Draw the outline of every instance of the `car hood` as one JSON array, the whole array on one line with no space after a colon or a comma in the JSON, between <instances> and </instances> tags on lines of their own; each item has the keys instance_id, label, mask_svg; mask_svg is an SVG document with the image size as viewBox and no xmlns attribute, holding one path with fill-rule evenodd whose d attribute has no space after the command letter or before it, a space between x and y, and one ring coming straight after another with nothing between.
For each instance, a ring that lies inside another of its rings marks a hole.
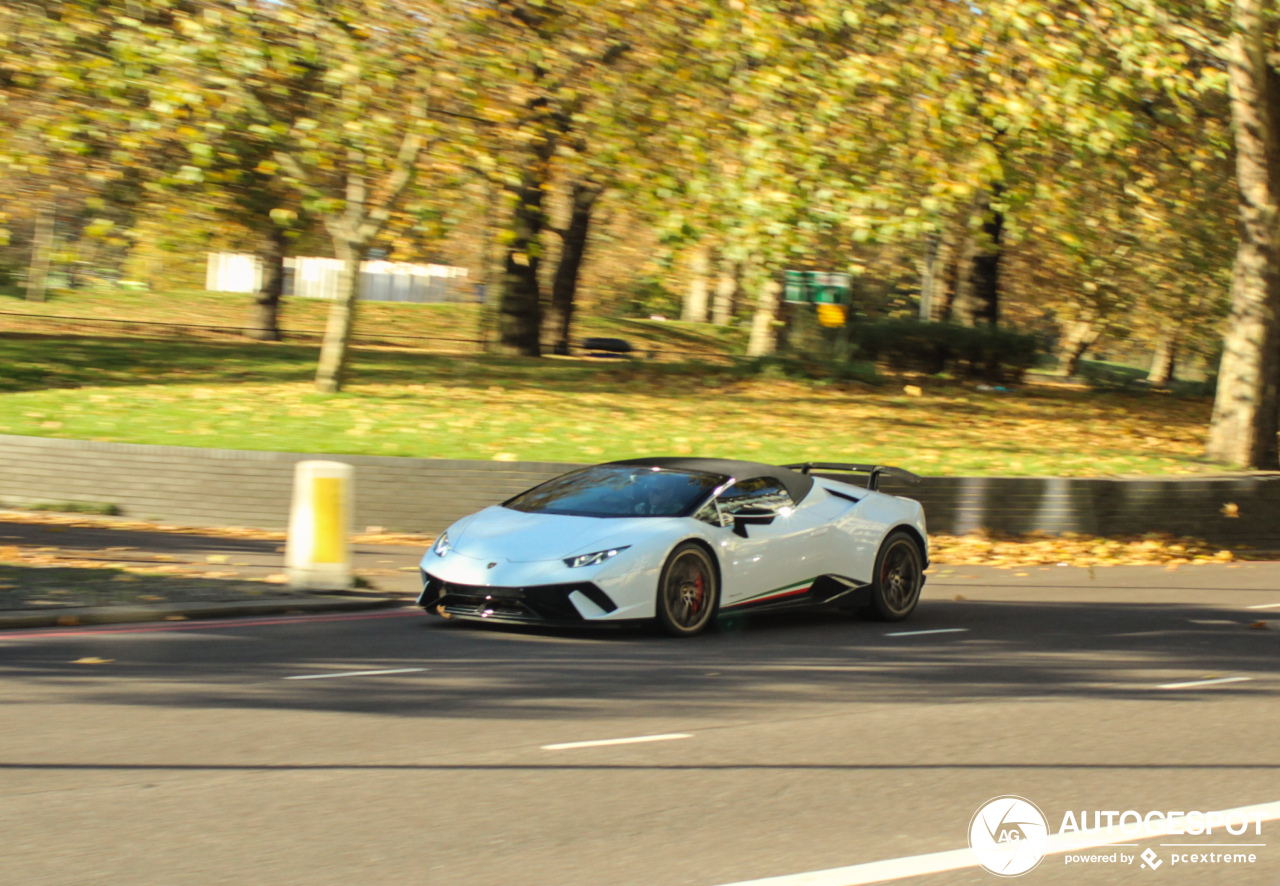
<instances>
[{"instance_id":1,"label":"car hood","mask_svg":"<svg viewBox=\"0 0 1280 886\"><path fill-rule=\"evenodd\" d=\"M451 541L451 548L461 555L481 559L529 562L559 559L595 550L592 545L598 543L604 548L614 544L628 544L627 538L645 533L666 519L645 517L603 518L527 513L495 505L480 512Z\"/></svg>"}]
</instances>

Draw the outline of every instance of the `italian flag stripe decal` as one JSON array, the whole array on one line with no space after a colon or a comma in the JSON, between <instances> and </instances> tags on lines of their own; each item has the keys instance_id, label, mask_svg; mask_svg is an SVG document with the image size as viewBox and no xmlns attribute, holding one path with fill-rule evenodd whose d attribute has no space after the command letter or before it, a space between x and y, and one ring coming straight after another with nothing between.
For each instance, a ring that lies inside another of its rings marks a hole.
<instances>
[{"instance_id":1,"label":"italian flag stripe decal","mask_svg":"<svg viewBox=\"0 0 1280 886\"><path fill-rule=\"evenodd\" d=\"M749 598L735 602L723 608L729 608L750 603L757 603L775 599L779 599L804 593L809 590L816 579L809 579L804 581L761 593Z\"/></svg>"}]
</instances>

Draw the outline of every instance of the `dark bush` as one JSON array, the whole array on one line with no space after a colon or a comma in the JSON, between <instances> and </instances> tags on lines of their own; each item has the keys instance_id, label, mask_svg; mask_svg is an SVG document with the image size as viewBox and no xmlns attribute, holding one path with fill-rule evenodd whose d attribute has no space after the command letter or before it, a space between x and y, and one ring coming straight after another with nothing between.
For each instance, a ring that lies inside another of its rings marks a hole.
<instances>
[{"instance_id":1,"label":"dark bush","mask_svg":"<svg viewBox=\"0 0 1280 886\"><path fill-rule=\"evenodd\" d=\"M737 362L730 371L741 377L754 377L817 380L851 381L871 385L881 384L884 380L878 375L874 363L858 359L842 361L812 357L805 358L785 355L764 356Z\"/></svg>"},{"instance_id":2,"label":"dark bush","mask_svg":"<svg viewBox=\"0 0 1280 886\"><path fill-rule=\"evenodd\" d=\"M635 280L615 299L610 300L604 306L606 310L616 316L628 318L647 318L653 315L660 315L672 319L677 319L681 316L682 300L680 295L667 289L657 277L644 276Z\"/></svg>"},{"instance_id":3,"label":"dark bush","mask_svg":"<svg viewBox=\"0 0 1280 886\"><path fill-rule=\"evenodd\" d=\"M850 330L852 343L856 346L859 356L887 364L896 370L911 370L934 374L948 371L958 376L983 377L992 381L1017 381L1038 362L1042 349L1037 336L1012 330L982 326L972 327L936 322L930 323L912 319L889 319L855 324Z\"/></svg>"},{"instance_id":4,"label":"dark bush","mask_svg":"<svg viewBox=\"0 0 1280 886\"><path fill-rule=\"evenodd\" d=\"M1081 360L1077 370L1077 375L1093 388L1101 390L1124 390L1145 389L1147 370L1128 366L1100 361Z\"/></svg>"}]
</instances>

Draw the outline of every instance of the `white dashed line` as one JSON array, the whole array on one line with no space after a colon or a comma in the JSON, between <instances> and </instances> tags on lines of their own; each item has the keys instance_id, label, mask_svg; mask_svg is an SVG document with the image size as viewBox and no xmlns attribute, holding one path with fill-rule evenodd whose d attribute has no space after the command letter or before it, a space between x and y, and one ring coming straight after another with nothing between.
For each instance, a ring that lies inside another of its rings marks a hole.
<instances>
[{"instance_id":1,"label":"white dashed line","mask_svg":"<svg viewBox=\"0 0 1280 886\"><path fill-rule=\"evenodd\" d=\"M289 680L305 680L365 676L396 674L426 671L427 668L418 667L412 668L356 671L290 676L283 678Z\"/></svg>"},{"instance_id":2,"label":"white dashed line","mask_svg":"<svg viewBox=\"0 0 1280 886\"><path fill-rule=\"evenodd\" d=\"M541 750L561 750L652 742L691 738L691 734L677 733L599 740L562 743L542 746Z\"/></svg>"},{"instance_id":3,"label":"white dashed line","mask_svg":"<svg viewBox=\"0 0 1280 886\"><path fill-rule=\"evenodd\" d=\"M1195 681L1166 684L1159 685L1155 688L1168 690L1172 689L1195 688L1203 686L1208 686L1250 681L1254 678L1248 677L1228 677L1224 678L1218 678Z\"/></svg>"},{"instance_id":4,"label":"white dashed line","mask_svg":"<svg viewBox=\"0 0 1280 886\"><path fill-rule=\"evenodd\" d=\"M1246 607L1251 610L1260 610L1265 609L1280 608L1280 602L1275 603L1256 605Z\"/></svg>"},{"instance_id":5,"label":"white dashed line","mask_svg":"<svg viewBox=\"0 0 1280 886\"><path fill-rule=\"evenodd\" d=\"M837 868L730 883L722 886L859 886L980 866L972 851L965 848L914 856L891 859ZM1049 836L1046 854L1062 854L1096 847L1116 845L1132 845L1125 842L1128 838L1119 828L1089 830ZM1211 814L1242 817L1250 823L1280 820L1280 801L1230 809Z\"/></svg>"},{"instance_id":6,"label":"white dashed line","mask_svg":"<svg viewBox=\"0 0 1280 886\"><path fill-rule=\"evenodd\" d=\"M964 628L952 628L948 629L936 629L888 633L883 636L889 637L918 636L932 634L966 632L970 629Z\"/></svg>"}]
</instances>

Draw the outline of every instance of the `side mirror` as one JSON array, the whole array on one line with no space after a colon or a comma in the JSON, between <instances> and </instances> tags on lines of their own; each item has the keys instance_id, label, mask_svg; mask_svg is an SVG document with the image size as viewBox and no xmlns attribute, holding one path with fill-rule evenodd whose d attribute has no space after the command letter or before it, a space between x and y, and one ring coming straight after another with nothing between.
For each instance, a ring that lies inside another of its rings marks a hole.
<instances>
[{"instance_id":1,"label":"side mirror","mask_svg":"<svg viewBox=\"0 0 1280 886\"><path fill-rule=\"evenodd\" d=\"M776 519L777 513L769 509L749 506L741 509L733 514L733 532L744 538L748 537L746 527L750 525L769 525Z\"/></svg>"}]
</instances>

